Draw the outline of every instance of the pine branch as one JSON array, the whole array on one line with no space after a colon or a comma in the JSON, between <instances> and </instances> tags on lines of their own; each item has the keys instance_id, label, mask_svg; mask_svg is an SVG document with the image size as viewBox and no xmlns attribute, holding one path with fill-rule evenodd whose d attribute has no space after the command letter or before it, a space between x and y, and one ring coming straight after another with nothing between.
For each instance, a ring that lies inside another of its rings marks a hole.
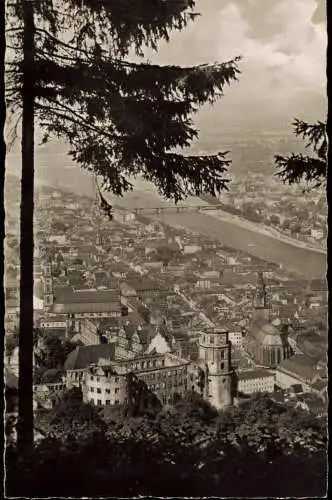
<instances>
[{"instance_id":1,"label":"pine branch","mask_svg":"<svg viewBox=\"0 0 332 500\"><path fill-rule=\"evenodd\" d=\"M44 34L56 44L68 50L77 52L82 54L86 56L90 55L87 51L77 46L74 46L67 43L50 33L45 29L38 27L36 29L36 34Z\"/></svg>"},{"instance_id":2,"label":"pine branch","mask_svg":"<svg viewBox=\"0 0 332 500\"><path fill-rule=\"evenodd\" d=\"M181 30L191 21L195 18L194 13L187 11L192 11L195 5L195 0L178 0L174 1L154 0L112 0L97 1L93 0L71 0L68 9L74 14L80 9L81 17L85 19L85 24L76 26L76 40L81 46L87 40L95 37L96 27L100 40L105 43L108 39L113 41L113 50L123 56L127 54L130 47L134 46L137 53L142 55L142 46L146 45L155 50L157 49L157 41L161 39L169 41L169 30ZM89 34L89 28L92 12L94 16L94 31ZM108 25L108 33L103 29L106 21Z\"/></svg>"},{"instance_id":3,"label":"pine branch","mask_svg":"<svg viewBox=\"0 0 332 500\"><path fill-rule=\"evenodd\" d=\"M293 184L298 183L302 180L309 182L316 182L316 186L321 185L326 177L326 168L327 170L326 162L320 159L304 156L300 154L292 154L291 156L285 157L279 155L275 156L275 162L279 170L276 175L280 177L284 183Z\"/></svg>"},{"instance_id":4,"label":"pine branch","mask_svg":"<svg viewBox=\"0 0 332 500\"><path fill-rule=\"evenodd\" d=\"M75 111L64 104L47 96L47 100L55 105L60 107L63 111L59 111L55 108L44 104L44 105L37 101L36 104L36 110L39 107L47 111L55 112L59 116L65 120L69 120L78 124L80 127L85 128L85 127L95 132L99 136L101 135L106 137L107 139L111 139L112 141L116 138L115 135L110 134L105 131L104 127L96 127L90 122L83 118L81 114ZM72 114L75 118L70 117ZM68 117L68 113L70 114Z\"/></svg>"},{"instance_id":5,"label":"pine branch","mask_svg":"<svg viewBox=\"0 0 332 500\"><path fill-rule=\"evenodd\" d=\"M295 119L293 126L296 135L302 138L303 140L308 139L306 146L308 148L312 147L314 151L321 159L326 158L327 154L327 145L326 124L320 121L319 121L314 124L309 124L303 121Z\"/></svg>"},{"instance_id":6,"label":"pine branch","mask_svg":"<svg viewBox=\"0 0 332 500\"><path fill-rule=\"evenodd\" d=\"M158 39L167 39L172 28L181 30L196 15L191 12L195 4L194 0L87 0L46 0L36 6L36 61L30 72L35 79L36 111L45 132L44 141L52 134L65 139L70 145L70 155L83 168L102 178L105 188L118 195L133 187L128 178L139 174L155 183L161 194L177 201L188 195L210 194L217 195L228 186L224 175L230 162L225 153L207 156L187 156L173 153L180 148L189 147L198 134L190 117L205 103L212 103L223 95L225 87L236 81L240 72L238 67L239 57L225 63L206 64L189 67L151 65L146 62L138 64L123 60L123 56L133 43L137 51L144 43L156 48ZM21 61L16 61L11 68L17 71L13 87L20 86ZM72 18L73 38L68 41L68 15ZM13 36L13 45L19 47L19 36ZM17 106L18 100L12 99L13 106ZM104 197L100 204L106 207ZM106 47L111 47L112 57Z\"/></svg>"},{"instance_id":7,"label":"pine branch","mask_svg":"<svg viewBox=\"0 0 332 500\"><path fill-rule=\"evenodd\" d=\"M318 157L304 156L301 154L293 154L289 156L285 156L275 155L275 163L277 170L276 175L281 178L284 183L292 184L301 182L303 180L309 183L314 183L314 188L319 187L325 182L327 173L327 146L326 124L319 121L312 125L300 120L296 119L293 124L295 135L302 138L304 140L308 140L306 147L311 148Z\"/></svg>"}]
</instances>

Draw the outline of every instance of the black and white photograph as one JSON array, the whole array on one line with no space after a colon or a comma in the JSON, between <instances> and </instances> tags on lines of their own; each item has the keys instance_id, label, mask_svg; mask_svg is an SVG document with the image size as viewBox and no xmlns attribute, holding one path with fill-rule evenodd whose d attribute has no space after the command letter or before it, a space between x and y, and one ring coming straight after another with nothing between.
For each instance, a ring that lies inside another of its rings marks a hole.
<instances>
[{"instance_id":1,"label":"black and white photograph","mask_svg":"<svg viewBox=\"0 0 332 500\"><path fill-rule=\"evenodd\" d=\"M328 0L0 0L3 125L2 152L3 307L4 498L326 498L328 482L328 204L327 200L328 154Z\"/></svg>"}]
</instances>

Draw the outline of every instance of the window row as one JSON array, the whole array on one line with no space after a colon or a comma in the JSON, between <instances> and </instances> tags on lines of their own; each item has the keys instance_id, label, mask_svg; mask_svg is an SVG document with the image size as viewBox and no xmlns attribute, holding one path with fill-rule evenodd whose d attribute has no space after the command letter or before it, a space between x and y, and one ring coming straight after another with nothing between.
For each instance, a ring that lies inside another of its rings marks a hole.
<instances>
[{"instance_id":1,"label":"window row","mask_svg":"<svg viewBox=\"0 0 332 500\"><path fill-rule=\"evenodd\" d=\"M90 401L98 406L102 406L103 405L102 401L103 400L97 399L96 403L94 399L90 399L92 400ZM105 400L105 405L111 405L111 400L107 399L109 400ZM114 404L119 404L119 400L114 400Z\"/></svg>"},{"instance_id":2,"label":"window row","mask_svg":"<svg viewBox=\"0 0 332 500\"><path fill-rule=\"evenodd\" d=\"M165 365L165 359L164 361L163 358L157 366L157 360L150 360L138 362L131 364L130 367L131 369L136 370L148 368L157 368Z\"/></svg>"},{"instance_id":3,"label":"window row","mask_svg":"<svg viewBox=\"0 0 332 500\"><path fill-rule=\"evenodd\" d=\"M142 378L146 379L153 378L151 379L158 378L163 378L167 377L170 378L181 377L186 375L184 371L182 370L175 370L173 371L158 371L149 373L145 373L142 377Z\"/></svg>"},{"instance_id":4,"label":"window row","mask_svg":"<svg viewBox=\"0 0 332 500\"><path fill-rule=\"evenodd\" d=\"M88 387L89 392L93 393L96 392L97 394L101 394L102 393L102 389L100 387L96 388L91 386ZM106 394L111 394L111 390L108 388L106 388L105 391ZM114 388L114 393L117 394L119 393L119 388Z\"/></svg>"},{"instance_id":5,"label":"window row","mask_svg":"<svg viewBox=\"0 0 332 500\"><path fill-rule=\"evenodd\" d=\"M99 376L95 376L91 375L90 378L91 382L92 381L96 380L96 382L100 382L100 378ZM115 377L114 380L115 383L119 382L119 377Z\"/></svg>"},{"instance_id":6,"label":"window row","mask_svg":"<svg viewBox=\"0 0 332 500\"><path fill-rule=\"evenodd\" d=\"M153 384L148 384L148 389L153 390L163 389L167 388L170 389L175 387L178 388L182 387L186 388L187 386L187 380L181 380L171 385L163 383Z\"/></svg>"}]
</instances>

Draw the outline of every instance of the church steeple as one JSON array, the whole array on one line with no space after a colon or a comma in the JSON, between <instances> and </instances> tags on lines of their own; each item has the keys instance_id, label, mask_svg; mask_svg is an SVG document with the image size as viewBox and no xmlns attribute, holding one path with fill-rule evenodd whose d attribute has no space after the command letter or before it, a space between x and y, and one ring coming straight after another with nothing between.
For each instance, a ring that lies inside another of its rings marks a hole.
<instances>
[{"instance_id":1,"label":"church steeple","mask_svg":"<svg viewBox=\"0 0 332 500\"><path fill-rule=\"evenodd\" d=\"M263 272L261 270L258 274L254 303L254 307L255 311L254 312L255 316L262 316L269 320L271 316L270 304L268 298L267 293L267 289L265 281Z\"/></svg>"}]
</instances>

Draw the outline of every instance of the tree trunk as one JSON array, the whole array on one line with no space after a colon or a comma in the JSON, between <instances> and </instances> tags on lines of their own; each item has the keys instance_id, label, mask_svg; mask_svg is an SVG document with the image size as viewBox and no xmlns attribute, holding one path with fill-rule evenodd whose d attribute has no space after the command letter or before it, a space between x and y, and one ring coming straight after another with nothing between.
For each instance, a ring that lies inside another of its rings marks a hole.
<instances>
[{"instance_id":1,"label":"tree trunk","mask_svg":"<svg viewBox=\"0 0 332 500\"><path fill-rule=\"evenodd\" d=\"M0 88L4 89L1 93L1 109L2 135L1 159L1 184L0 188L3 195L3 203L0 210L1 226L1 230L4 239L5 233L5 221L4 198L5 169L6 147L4 131L6 115L5 100L5 29L5 4L4 0L0 0L0 8L1 30L0 29L1 37L0 43L1 59L1 65L2 66ZM2 306L4 312L5 308L4 291L1 291L1 300L0 307ZM1 341L2 352L5 353L5 335L3 335ZM4 269L4 254L1 264L3 271ZM5 241L3 238L2 243L3 253L4 251Z\"/></svg>"},{"instance_id":2,"label":"tree trunk","mask_svg":"<svg viewBox=\"0 0 332 500\"><path fill-rule=\"evenodd\" d=\"M20 226L20 315L19 338L19 416L17 432L18 444L22 450L33 446L33 264L34 242L33 220L34 214L34 74L33 70L34 64L34 29L33 0L21 0L22 4L24 28L23 43L23 76L22 99L23 110L22 121L22 170L21 189Z\"/></svg>"}]
</instances>

